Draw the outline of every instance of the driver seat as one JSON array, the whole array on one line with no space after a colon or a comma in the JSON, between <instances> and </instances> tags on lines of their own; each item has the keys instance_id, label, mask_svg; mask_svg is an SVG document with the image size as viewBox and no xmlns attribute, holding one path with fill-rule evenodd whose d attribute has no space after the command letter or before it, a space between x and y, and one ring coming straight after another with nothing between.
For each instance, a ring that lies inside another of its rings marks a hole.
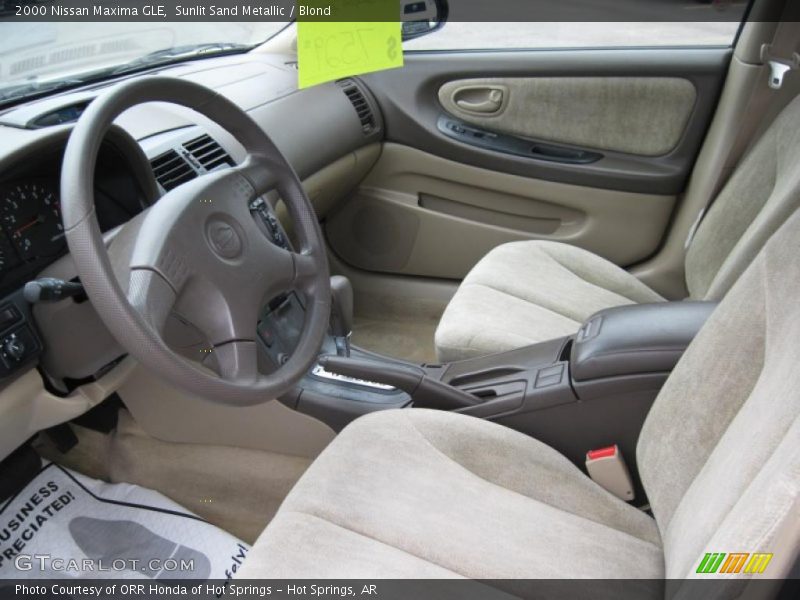
<instances>
[{"instance_id":1,"label":"driver seat","mask_svg":"<svg viewBox=\"0 0 800 600\"><path fill-rule=\"evenodd\" d=\"M706 552L774 553L761 578L786 576L800 549L800 307L800 216L797 210L763 248L696 337L660 392L643 426L637 448L637 463L654 517L608 494L559 453L538 441L500 425L464 415L417 409L378 412L354 421L328 446L302 477L252 549L239 575L246 578L436 578L463 577L480 579L607 578L682 578L694 576ZM494 583L530 596L527 581ZM736 588L714 588L721 599ZM752 577L743 571L729 578ZM653 588L654 598L665 593Z\"/></svg>"}]
</instances>

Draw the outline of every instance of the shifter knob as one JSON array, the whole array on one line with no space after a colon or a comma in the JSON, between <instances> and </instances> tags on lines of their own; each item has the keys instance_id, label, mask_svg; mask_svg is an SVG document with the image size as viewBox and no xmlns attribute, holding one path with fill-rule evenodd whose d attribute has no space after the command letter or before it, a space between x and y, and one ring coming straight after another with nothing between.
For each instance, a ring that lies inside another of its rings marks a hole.
<instances>
[{"instance_id":1,"label":"shifter knob","mask_svg":"<svg viewBox=\"0 0 800 600\"><path fill-rule=\"evenodd\" d=\"M336 275L331 277L330 282L332 302L331 311L331 333L336 341L338 351L340 355L349 356L349 337L352 331L353 317L353 291L351 283L347 277Z\"/></svg>"}]
</instances>

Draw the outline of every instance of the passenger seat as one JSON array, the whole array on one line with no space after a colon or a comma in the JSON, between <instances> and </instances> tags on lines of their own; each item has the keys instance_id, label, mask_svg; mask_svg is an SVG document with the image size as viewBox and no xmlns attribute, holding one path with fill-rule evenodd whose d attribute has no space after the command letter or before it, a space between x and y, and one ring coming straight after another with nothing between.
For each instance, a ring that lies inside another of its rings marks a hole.
<instances>
[{"instance_id":1,"label":"passenger seat","mask_svg":"<svg viewBox=\"0 0 800 600\"><path fill-rule=\"evenodd\" d=\"M467 275L444 312L434 337L439 361L451 361L509 350L576 332L581 322L598 310L626 304L665 301L663 297L625 270L594 253L566 244L549 241L524 241L504 244L490 251ZM768 239L800 204L800 96L784 109L741 163L717 197L699 226L685 257L685 273L689 300L720 300L750 263Z\"/></svg>"}]
</instances>

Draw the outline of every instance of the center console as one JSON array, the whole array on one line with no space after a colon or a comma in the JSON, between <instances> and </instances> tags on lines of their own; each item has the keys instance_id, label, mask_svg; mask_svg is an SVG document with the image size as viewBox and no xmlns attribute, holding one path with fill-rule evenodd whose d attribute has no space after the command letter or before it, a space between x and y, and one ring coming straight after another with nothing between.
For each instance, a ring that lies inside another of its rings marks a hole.
<instances>
[{"instance_id":1,"label":"center console","mask_svg":"<svg viewBox=\"0 0 800 600\"><path fill-rule=\"evenodd\" d=\"M636 490L642 492L635 463L635 447L641 427L654 399L682 354L717 304L685 301L623 306L601 311L590 317L574 335L502 353L444 364L414 364L354 348L345 356L332 336L325 342L319 361L293 391L281 400L294 409L313 416L340 430L359 415L390 408L415 407L454 411L497 422L527 434L554 448L581 466L588 450L616 444L629 463ZM266 315L266 321L275 325L276 315Z\"/></svg>"}]
</instances>

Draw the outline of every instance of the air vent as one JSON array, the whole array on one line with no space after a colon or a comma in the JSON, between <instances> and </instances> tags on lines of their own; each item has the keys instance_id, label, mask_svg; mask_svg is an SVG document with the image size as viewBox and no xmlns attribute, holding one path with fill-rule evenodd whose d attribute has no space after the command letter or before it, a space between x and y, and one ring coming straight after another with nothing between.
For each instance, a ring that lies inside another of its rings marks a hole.
<instances>
[{"instance_id":1,"label":"air vent","mask_svg":"<svg viewBox=\"0 0 800 600\"><path fill-rule=\"evenodd\" d=\"M343 86L343 90L352 104L361 123L364 134L368 134L375 130L376 122L370 106L360 89L350 80L345 80L339 83Z\"/></svg>"},{"instance_id":2,"label":"air vent","mask_svg":"<svg viewBox=\"0 0 800 600\"><path fill-rule=\"evenodd\" d=\"M184 149L207 171L211 171L222 166L234 166L233 160L217 142L208 135L204 135L187 142L183 144Z\"/></svg>"},{"instance_id":3,"label":"air vent","mask_svg":"<svg viewBox=\"0 0 800 600\"><path fill-rule=\"evenodd\" d=\"M169 191L182 184L195 178L198 175L192 166L174 150L170 150L151 160L151 164L155 177L158 182L165 190Z\"/></svg>"}]
</instances>

